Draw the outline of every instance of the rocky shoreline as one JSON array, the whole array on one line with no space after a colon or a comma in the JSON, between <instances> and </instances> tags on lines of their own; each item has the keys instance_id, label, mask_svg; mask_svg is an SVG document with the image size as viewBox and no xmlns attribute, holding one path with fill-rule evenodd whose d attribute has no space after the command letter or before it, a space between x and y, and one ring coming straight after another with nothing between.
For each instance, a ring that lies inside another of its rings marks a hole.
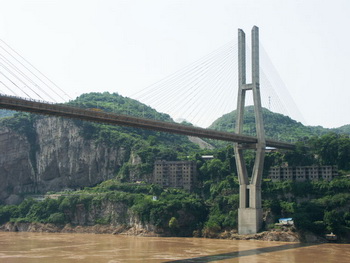
<instances>
[{"instance_id":1,"label":"rocky shoreline","mask_svg":"<svg viewBox=\"0 0 350 263\"><path fill-rule=\"evenodd\" d=\"M79 233L102 234L112 234L151 237L158 237L171 236L169 235L156 233L137 226L132 227L124 225L117 226L107 225L101 225L97 224L92 226L70 225L72 224L61 225L37 223L29 223L9 222L0 226L0 231L5 232L31 232L54 233ZM256 234L246 235L240 235L235 231L225 231L212 236L207 236L195 235L195 237L201 237L221 239L242 240L253 240L270 241L291 242L314 243L320 243L327 242L325 239L310 233L305 233L301 234L290 229L280 229L278 230L264 231Z\"/></svg>"},{"instance_id":2,"label":"rocky shoreline","mask_svg":"<svg viewBox=\"0 0 350 263\"><path fill-rule=\"evenodd\" d=\"M238 233L232 232L233 231L229 232L226 231L220 234L219 235L218 237L223 239L244 240L252 240L273 241L294 242L301 242L302 238L301 237L298 233L287 230L289 231L266 231L260 232L256 234L244 235L239 235Z\"/></svg>"},{"instance_id":3,"label":"rocky shoreline","mask_svg":"<svg viewBox=\"0 0 350 263\"><path fill-rule=\"evenodd\" d=\"M128 227L123 225L121 226L101 225L97 224L92 226L84 226L78 225L74 226L70 224L62 225L58 225L46 223L17 223L9 222L0 226L0 231L5 232L31 232L54 233L80 233L103 234L121 234L126 235L141 236L158 237L162 235L160 235L142 228L136 227Z\"/></svg>"}]
</instances>

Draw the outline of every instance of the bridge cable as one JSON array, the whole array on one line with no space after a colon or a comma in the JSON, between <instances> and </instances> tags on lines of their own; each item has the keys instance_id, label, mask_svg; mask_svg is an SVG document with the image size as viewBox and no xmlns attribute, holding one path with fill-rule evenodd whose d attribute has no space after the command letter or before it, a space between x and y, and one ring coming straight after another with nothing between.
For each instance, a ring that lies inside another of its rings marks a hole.
<instances>
[{"instance_id":1,"label":"bridge cable","mask_svg":"<svg viewBox=\"0 0 350 263\"><path fill-rule=\"evenodd\" d=\"M218 91L217 94L216 99L213 98L208 106L208 111L210 115L209 115L208 119L216 118L222 117L222 115L228 112L227 107L229 104L231 109L235 106L232 106L234 99L235 96L233 91L234 91L232 83L232 78L234 75L233 70L229 70L234 68L232 66L235 62L232 60L230 60L228 65L225 68L225 72L224 70L223 75L224 77L215 85L221 87ZM201 119L205 116L202 114L200 118ZM216 106L220 104L220 108ZM226 91L229 89L229 92ZM233 99L228 99L231 98Z\"/></svg>"},{"instance_id":2,"label":"bridge cable","mask_svg":"<svg viewBox=\"0 0 350 263\"><path fill-rule=\"evenodd\" d=\"M268 69L270 69L269 75L271 75L271 76L274 81L272 87L276 88L281 96L280 97L282 104L285 105L285 109L289 111L289 112L294 115L287 114L290 116L294 118L294 119L298 119L302 121L304 123L306 123L304 116L302 114L296 104L293 98L289 92L284 82L281 78L277 70L271 60L268 54L265 50L263 45L261 43L261 51L260 53L262 58Z\"/></svg>"},{"instance_id":3,"label":"bridge cable","mask_svg":"<svg viewBox=\"0 0 350 263\"><path fill-rule=\"evenodd\" d=\"M24 91L15 83L2 72L0 70L0 74L2 75L15 86L26 95L28 96L29 99L31 97Z\"/></svg>"},{"instance_id":4,"label":"bridge cable","mask_svg":"<svg viewBox=\"0 0 350 263\"><path fill-rule=\"evenodd\" d=\"M162 93L166 93L168 98L170 98L171 103L171 99L176 100L173 97L174 94L178 94L178 90L173 88L175 87L173 86L184 86L184 82L185 84L189 78L192 78L198 74L203 70L204 65L209 65L213 63L217 60L217 57L213 56L209 57L207 55L208 59L203 60L205 59L200 60L201 64L193 64L194 67L186 71L184 70L178 71L179 75L179 76L172 74L168 82L168 78L164 79L162 84L158 86L155 90L158 94L156 96L152 96L152 95L151 91L149 96L153 97L153 101L151 99L151 102L156 101L158 98L162 98L161 100L161 104L168 104L169 102L163 98ZM171 91L169 92L166 91L170 89ZM163 90L165 86L166 90ZM158 105L159 108L162 105Z\"/></svg>"},{"instance_id":5,"label":"bridge cable","mask_svg":"<svg viewBox=\"0 0 350 263\"><path fill-rule=\"evenodd\" d=\"M15 50L9 45L4 41L1 38L0 41L4 44L13 52L18 56L30 66L35 70L49 82L61 91L64 95L70 99L72 99L69 95L56 84L45 75L38 69L32 64L22 56ZM49 88L52 91L63 100L64 100L57 92L48 85L39 77L33 72L25 65L16 58L5 49L4 48L0 46L2 49L12 57L26 69L30 72Z\"/></svg>"},{"instance_id":6,"label":"bridge cable","mask_svg":"<svg viewBox=\"0 0 350 263\"><path fill-rule=\"evenodd\" d=\"M197 81L198 83L193 84L193 82L197 80L199 74L199 76L201 76L208 73L208 71L212 68L220 67L220 65L218 65L218 62L222 64L223 59L217 57L225 56L229 56L225 53L227 53L233 48L230 45L225 52L221 52L224 54L219 54L215 57L213 58L216 60L210 59L212 60L205 64L211 63L210 64L210 68L209 65L203 69L203 66L201 66L202 71L198 72L197 73L194 80L193 81L193 76L190 83L187 83L186 87L185 91L180 92L173 91L173 93L178 93L177 97L169 96L172 99L168 100L163 99L162 104L166 103L172 105L177 105L176 110L177 110L184 105L186 105L185 101L186 102L193 100L197 95L192 96L192 93L199 88L199 82ZM179 101L178 97L182 98L179 100L184 102L182 104L168 103L174 101ZM204 82L209 77L207 76L201 79L200 82ZM188 88L189 84L192 84L190 89L187 89ZM188 100L183 100L182 97L188 98L186 99ZM198 94L203 94L203 90L200 90L202 91ZM187 96L186 91L187 90L189 94ZM171 110L167 110L168 113ZM173 106L174 109L176 106ZM210 73L211 75L214 73ZM161 105L157 105L158 107Z\"/></svg>"},{"instance_id":7,"label":"bridge cable","mask_svg":"<svg viewBox=\"0 0 350 263\"><path fill-rule=\"evenodd\" d=\"M230 42L224 45L216 50L215 50L209 54L199 59L185 67L173 73L164 79L160 80L157 82L131 95L131 97L139 98L138 97L140 96L137 94L149 93L149 90L153 90L154 85L155 86L157 86L161 83L169 79L171 79L175 77L180 73L188 71L189 68L194 68L196 64L197 65L201 63L209 57L213 56L215 53L220 52L220 50L231 44Z\"/></svg>"},{"instance_id":8,"label":"bridge cable","mask_svg":"<svg viewBox=\"0 0 350 263\"><path fill-rule=\"evenodd\" d=\"M208 88L208 92L212 92L208 95L212 97L211 98L208 105L206 101L204 106L206 110L198 111L193 118L194 121L197 117L199 113L201 113L200 117L198 121L199 122L202 120L204 115L208 119L212 118L209 116L220 116L224 111L220 110L217 106L218 105L222 106L229 97L224 95L225 87L229 86L233 87L231 85L227 85L230 79L233 74L232 66L231 65L235 63L235 60L231 57L225 61L218 66L223 70L218 71L218 76L214 78L207 84ZM229 56L232 56L232 52L230 52ZM217 91L214 93L211 91Z\"/></svg>"},{"instance_id":9,"label":"bridge cable","mask_svg":"<svg viewBox=\"0 0 350 263\"><path fill-rule=\"evenodd\" d=\"M3 60L8 66L12 68L19 74L28 81L42 92L48 97L55 102L57 101L53 98L47 93L36 83L19 69L12 63L8 60L2 55L0 53L0 60Z\"/></svg>"},{"instance_id":10,"label":"bridge cable","mask_svg":"<svg viewBox=\"0 0 350 263\"><path fill-rule=\"evenodd\" d=\"M44 101L44 100L41 96L40 94L39 94L29 86L27 86L25 82L24 82L14 73L7 67L2 63L0 61L0 66L1 66L15 78L20 82L26 87L27 87L40 98ZM23 93L23 89L19 89L22 91ZM33 97L28 97L31 98Z\"/></svg>"},{"instance_id":11,"label":"bridge cable","mask_svg":"<svg viewBox=\"0 0 350 263\"><path fill-rule=\"evenodd\" d=\"M224 90L224 83L228 76L227 71L227 66L233 63L230 58L231 52L230 52L227 57L223 60L220 65L216 65L219 70L212 72L213 77L206 84L207 89L206 93L210 92L212 93L208 94L212 96L209 102L204 102L201 98L208 95L203 92L200 93L201 97L196 100L202 102L198 106L199 109L203 108L202 104L204 103L204 106L206 110L206 116L211 113L212 115L216 115L220 111L216 105L222 105L224 99L221 95ZM190 117L194 111L194 110L198 110L192 118L193 122L200 112L204 112L204 110L201 111L194 108L189 114Z\"/></svg>"},{"instance_id":12,"label":"bridge cable","mask_svg":"<svg viewBox=\"0 0 350 263\"><path fill-rule=\"evenodd\" d=\"M188 77L192 77L190 76L186 76L186 78L181 78L167 86L166 85L167 90L160 92L158 92L158 96L153 96L155 97L151 102L154 106L155 104L158 109L160 108L165 104L169 105L170 103L171 105L174 100L176 101L177 100L178 101L177 97L181 97L179 95L179 91L175 88L173 87L180 86L184 86L188 88L184 83L188 82ZM200 70L202 66L200 65L199 64L195 70L195 76L199 74L202 74ZM158 98L164 93L166 93L169 98L168 100L164 99L165 98L159 99ZM211 61L207 61L206 63L212 63ZM166 83L165 83L161 86L164 87ZM157 99L161 101L157 103ZM169 92L166 91L170 89L171 91ZM173 95L177 94L177 96Z\"/></svg>"},{"instance_id":13,"label":"bridge cable","mask_svg":"<svg viewBox=\"0 0 350 263\"><path fill-rule=\"evenodd\" d=\"M5 87L12 93L17 97L19 96L11 89L3 82L0 80L0 83ZM4 95L7 93L3 93Z\"/></svg>"},{"instance_id":14,"label":"bridge cable","mask_svg":"<svg viewBox=\"0 0 350 263\"><path fill-rule=\"evenodd\" d=\"M182 91L184 92L179 93L179 97L185 97L181 102L183 103L177 106L181 107L186 105L192 106L190 105L189 105L197 95L203 94L203 89L200 90L201 92L194 93L200 88L201 88L200 84L204 82L210 75L208 74L213 74L212 69L211 72L209 66L208 66L203 69L203 70L196 78L191 81L188 85L192 84L190 88L192 90L188 95L184 96L187 91L187 90ZM217 60L219 61L226 61L226 59L228 55L226 53L224 58L221 58ZM171 108L167 110L171 112L177 105L174 103L172 108ZM215 66L216 70L218 69L217 65ZM194 94L193 96L191 95Z\"/></svg>"}]
</instances>

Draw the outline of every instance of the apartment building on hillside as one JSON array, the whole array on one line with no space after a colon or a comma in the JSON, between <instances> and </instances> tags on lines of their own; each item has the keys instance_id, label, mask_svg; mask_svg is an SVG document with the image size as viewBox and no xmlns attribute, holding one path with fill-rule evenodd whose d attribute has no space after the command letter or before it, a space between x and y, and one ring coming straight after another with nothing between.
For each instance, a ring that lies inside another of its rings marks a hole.
<instances>
[{"instance_id":1,"label":"apartment building on hillside","mask_svg":"<svg viewBox=\"0 0 350 263\"><path fill-rule=\"evenodd\" d=\"M291 167L287 166L271 167L269 171L269 176L267 177L273 181L277 181L290 180L295 181L318 180L325 180L329 181L338 175L338 171L337 166L332 166L295 166Z\"/></svg>"},{"instance_id":2,"label":"apartment building on hillside","mask_svg":"<svg viewBox=\"0 0 350 263\"><path fill-rule=\"evenodd\" d=\"M154 165L153 176L153 183L160 185L165 188L169 187L185 189L191 191L194 187L197 181L197 174L196 163L192 161L165 161L156 161Z\"/></svg>"}]
</instances>

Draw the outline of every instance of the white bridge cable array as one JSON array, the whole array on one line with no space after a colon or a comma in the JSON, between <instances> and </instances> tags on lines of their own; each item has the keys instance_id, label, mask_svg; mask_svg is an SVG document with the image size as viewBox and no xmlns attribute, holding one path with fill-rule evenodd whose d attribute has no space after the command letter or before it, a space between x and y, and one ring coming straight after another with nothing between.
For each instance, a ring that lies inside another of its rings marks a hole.
<instances>
[{"instance_id":1,"label":"white bridge cable array","mask_svg":"<svg viewBox=\"0 0 350 263\"><path fill-rule=\"evenodd\" d=\"M206 67L201 69L196 78L188 87L188 94L183 92L178 93L178 99L173 100L172 107L169 108L168 112L179 112L181 111L187 113L187 115L193 117L188 121L193 122L198 114L204 111L197 110L205 107L209 113L215 111L215 105L213 105L213 101L221 104L222 98L222 90L223 79L229 75L229 72L226 72L226 69L231 68L227 65L232 63L232 60L230 58L232 54L232 49L227 54L223 54L217 57L216 61ZM201 116L198 120L202 120Z\"/></svg>"},{"instance_id":2,"label":"white bridge cable array","mask_svg":"<svg viewBox=\"0 0 350 263\"><path fill-rule=\"evenodd\" d=\"M233 40L207 55L152 85L145 88L130 97L150 106L160 112L167 113L176 121L187 121L197 126L208 127L218 118L236 109L238 89L238 47L237 40ZM29 62L2 40L0 40L0 93L50 102L65 102L71 99L66 93ZM262 106L272 111L287 115L295 119L303 120L301 115L265 51L260 44L260 59L261 91ZM251 53L248 48L246 53L247 75L247 84L251 76L250 68L251 60ZM246 106L253 104L252 93L248 91L246 101ZM232 119L232 129L234 128Z\"/></svg>"},{"instance_id":3,"label":"white bridge cable array","mask_svg":"<svg viewBox=\"0 0 350 263\"><path fill-rule=\"evenodd\" d=\"M229 110L233 110L235 106L234 99L236 95L227 89L229 93L225 92L224 86L232 80L237 73L233 69L237 63L237 54L234 52L236 44L232 41L222 47L162 80L148 87L133 95L132 97L140 101L153 107L159 111L167 113L175 119L179 119L183 118L187 121L203 127L207 126L211 123L205 121L218 115L218 110L222 112L224 107L229 107ZM231 104L224 100L225 97L231 97ZM220 108L216 107L219 103ZM228 85L234 85L233 83Z\"/></svg>"},{"instance_id":4,"label":"white bridge cable array","mask_svg":"<svg viewBox=\"0 0 350 263\"><path fill-rule=\"evenodd\" d=\"M178 121L188 121L196 126L207 127L213 123L216 119L236 109L237 104L238 82L238 48L237 41L231 41L220 48L158 82L130 96L154 108L158 111L163 112L168 114ZM261 47L260 72L261 77L260 90L261 94L262 106L270 111L280 113L302 121L303 119L287 90L277 73L264 49ZM251 53L247 47L246 57L247 71L247 83L250 83L251 73ZM246 106L253 104L252 92L248 92L246 96ZM285 102L289 102L288 108Z\"/></svg>"},{"instance_id":5,"label":"white bridge cable array","mask_svg":"<svg viewBox=\"0 0 350 263\"><path fill-rule=\"evenodd\" d=\"M274 65L271 60L263 45L260 42L260 49L261 71L263 71L267 78L270 85L266 85L271 87L272 92L276 94L276 101L272 101L280 105L276 108L272 108L272 111L281 113L301 122L305 125L307 125L306 121L290 93L289 91L294 87L289 87L289 90L286 86ZM264 84L265 82L260 81Z\"/></svg>"},{"instance_id":6,"label":"white bridge cable array","mask_svg":"<svg viewBox=\"0 0 350 263\"><path fill-rule=\"evenodd\" d=\"M0 39L0 92L17 96L27 98L51 102L64 102L71 99L65 92L33 65L11 47L7 43ZM3 92L6 88L7 92Z\"/></svg>"}]
</instances>

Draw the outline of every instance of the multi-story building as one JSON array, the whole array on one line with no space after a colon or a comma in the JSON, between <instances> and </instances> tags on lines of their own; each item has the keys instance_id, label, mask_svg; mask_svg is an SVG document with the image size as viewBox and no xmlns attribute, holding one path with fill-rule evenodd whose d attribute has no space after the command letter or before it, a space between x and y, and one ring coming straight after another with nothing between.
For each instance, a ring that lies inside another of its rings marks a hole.
<instances>
[{"instance_id":1,"label":"multi-story building","mask_svg":"<svg viewBox=\"0 0 350 263\"><path fill-rule=\"evenodd\" d=\"M163 187L169 187L180 188L185 189L191 191L195 185L197 180L197 176L196 163L191 161L165 161L156 161L154 165L153 178L153 183L161 185Z\"/></svg>"},{"instance_id":2,"label":"multi-story building","mask_svg":"<svg viewBox=\"0 0 350 263\"><path fill-rule=\"evenodd\" d=\"M293 180L294 181L317 180L321 179L331 181L338 173L337 166L297 166L291 167L287 166L283 167L282 166L278 167L270 167L268 179L269 177L273 181Z\"/></svg>"}]
</instances>

